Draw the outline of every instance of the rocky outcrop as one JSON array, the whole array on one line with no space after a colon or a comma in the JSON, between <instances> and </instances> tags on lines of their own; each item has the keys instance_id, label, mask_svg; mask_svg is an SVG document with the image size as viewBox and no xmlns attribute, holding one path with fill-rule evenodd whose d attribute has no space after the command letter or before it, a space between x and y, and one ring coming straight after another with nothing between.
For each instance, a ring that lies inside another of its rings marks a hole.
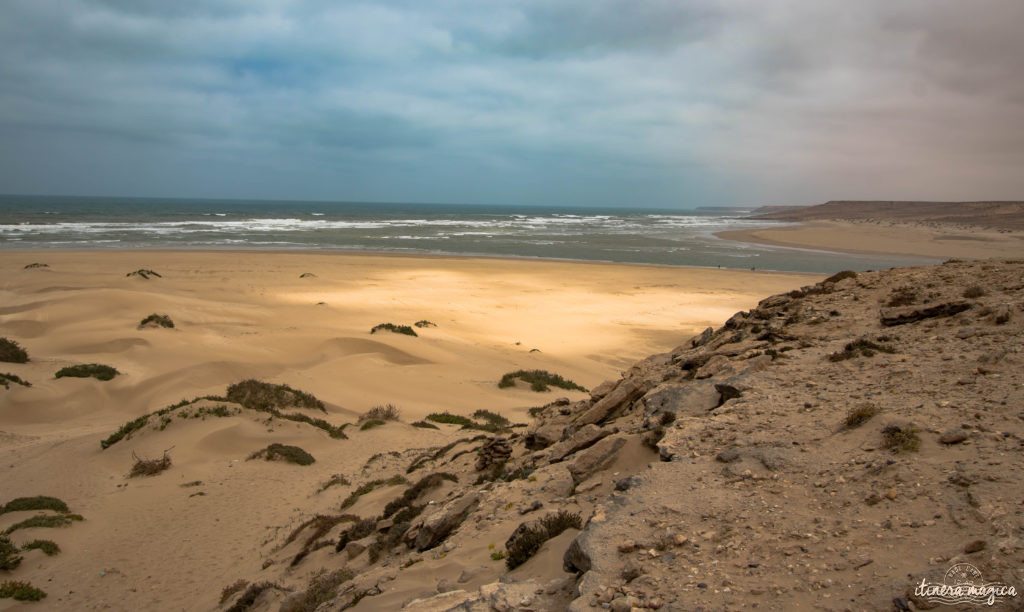
<instances>
[{"instance_id":1,"label":"rocky outcrop","mask_svg":"<svg viewBox=\"0 0 1024 612\"><path fill-rule=\"evenodd\" d=\"M435 547L444 541L450 533L459 527L466 518L479 505L480 497L478 493L468 493L449 502L437 511L420 520L411 527L404 537L416 551L422 551Z\"/></svg>"}]
</instances>

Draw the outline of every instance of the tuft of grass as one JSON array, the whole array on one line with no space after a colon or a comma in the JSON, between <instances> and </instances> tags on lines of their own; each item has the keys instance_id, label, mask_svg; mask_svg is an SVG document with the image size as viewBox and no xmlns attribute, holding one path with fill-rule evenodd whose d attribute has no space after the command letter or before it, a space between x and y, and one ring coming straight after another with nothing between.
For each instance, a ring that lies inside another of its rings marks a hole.
<instances>
[{"instance_id":1,"label":"tuft of grass","mask_svg":"<svg viewBox=\"0 0 1024 612\"><path fill-rule=\"evenodd\" d=\"M983 297L988 294L983 287L975 285L964 290L963 294L962 294L964 298L973 299Z\"/></svg>"},{"instance_id":2,"label":"tuft of grass","mask_svg":"<svg viewBox=\"0 0 1024 612\"><path fill-rule=\"evenodd\" d=\"M360 520L347 530L340 534L339 539L335 547L337 553L344 550L349 542L361 539L370 535L376 531L377 518L369 518Z\"/></svg>"},{"instance_id":3,"label":"tuft of grass","mask_svg":"<svg viewBox=\"0 0 1024 612\"><path fill-rule=\"evenodd\" d=\"M341 509L352 507L360 497L382 486L396 486L410 483L407 479L399 475L395 475L387 479L381 479L375 480L365 483L352 492L341 504Z\"/></svg>"},{"instance_id":4,"label":"tuft of grass","mask_svg":"<svg viewBox=\"0 0 1024 612\"><path fill-rule=\"evenodd\" d=\"M119 372L113 367L101 364L92 363L65 367L55 373L55 378L69 377L84 378L91 377L101 381L108 381L113 379Z\"/></svg>"},{"instance_id":5,"label":"tuft of grass","mask_svg":"<svg viewBox=\"0 0 1024 612\"><path fill-rule=\"evenodd\" d=\"M495 561L503 560L507 557L504 551L498 551L490 553L490 558Z\"/></svg>"},{"instance_id":6,"label":"tuft of grass","mask_svg":"<svg viewBox=\"0 0 1024 612\"><path fill-rule=\"evenodd\" d=\"M541 406L542 407L532 407L528 409L528 413L531 417L536 418L544 411L545 407Z\"/></svg>"},{"instance_id":7,"label":"tuft of grass","mask_svg":"<svg viewBox=\"0 0 1024 612\"><path fill-rule=\"evenodd\" d=\"M445 424L468 425L474 424L472 420L465 416L449 414L447 411L442 413L432 413L426 416L426 420Z\"/></svg>"},{"instance_id":8,"label":"tuft of grass","mask_svg":"<svg viewBox=\"0 0 1024 612\"><path fill-rule=\"evenodd\" d=\"M48 268L49 266L48 264L44 263L32 263L25 265L23 269L29 269Z\"/></svg>"},{"instance_id":9,"label":"tuft of grass","mask_svg":"<svg viewBox=\"0 0 1024 612\"><path fill-rule=\"evenodd\" d=\"M419 335L409 325L397 325L390 323L383 323L375 326L371 329L370 333L373 334L379 331L385 331L417 337Z\"/></svg>"},{"instance_id":10,"label":"tuft of grass","mask_svg":"<svg viewBox=\"0 0 1024 612\"><path fill-rule=\"evenodd\" d=\"M441 486L445 481L458 482L457 477L449 473L439 472L428 475L422 478L413 485L406 489L400 497L388 503L385 507L381 516L384 518L388 518L406 508L412 507L416 499L425 492L431 489Z\"/></svg>"},{"instance_id":11,"label":"tuft of grass","mask_svg":"<svg viewBox=\"0 0 1024 612\"><path fill-rule=\"evenodd\" d=\"M914 452L919 450L920 445L919 430L909 424L893 424L882 428L883 446L900 453L907 452Z\"/></svg>"},{"instance_id":12,"label":"tuft of grass","mask_svg":"<svg viewBox=\"0 0 1024 612\"><path fill-rule=\"evenodd\" d=\"M56 543L50 540L40 539L36 539L22 546L22 550L30 550L37 549L42 551L48 556L54 556L60 553L60 548Z\"/></svg>"},{"instance_id":13,"label":"tuft of grass","mask_svg":"<svg viewBox=\"0 0 1024 612\"><path fill-rule=\"evenodd\" d=\"M15 341L4 337L0 339L0 362L21 363L25 363L29 361L28 352Z\"/></svg>"},{"instance_id":14,"label":"tuft of grass","mask_svg":"<svg viewBox=\"0 0 1024 612\"><path fill-rule=\"evenodd\" d=\"M379 426L386 424L385 421L377 419L371 419L362 423L359 430L363 431Z\"/></svg>"},{"instance_id":15,"label":"tuft of grass","mask_svg":"<svg viewBox=\"0 0 1024 612\"><path fill-rule=\"evenodd\" d=\"M847 278L857 278L857 273L851 270L843 270L825 279L822 283L834 283L838 282Z\"/></svg>"},{"instance_id":16,"label":"tuft of grass","mask_svg":"<svg viewBox=\"0 0 1024 612\"><path fill-rule=\"evenodd\" d=\"M287 590L279 585L265 581L257 583L250 584L239 598L226 612L244 612L252 607L258 597L265 591L269 589L275 589L281 591Z\"/></svg>"},{"instance_id":17,"label":"tuft of grass","mask_svg":"<svg viewBox=\"0 0 1024 612\"><path fill-rule=\"evenodd\" d=\"M158 314L153 313L140 321L139 328L150 327L174 328L175 326L172 320L168 315Z\"/></svg>"},{"instance_id":18,"label":"tuft of grass","mask_svg":"<svg viewBox=\"0 0 1024 612\"><path fill-rule=\"evenodd\" d=\"M551 373L545 370L517 370L517 371L506 373L501 379L498 384L498 388L506 388L514 386L516 378L530 384L532 390L536 392L548 391L551 386L557 387L569 390L578 390L586 393L587 389L569 380L565 379L559 375Z\"/></svg>"},{"instance_id":19,"label":"tuft of grass","mask_svg":"<svg viewBox=\"0 0 1024 612\"><path fill-rule=\"evenodd\" d=\"M127 273L125 277L139 277L147 280L153 277L162 278L162 275L152 270L148 269L139 269L132 272Z\"/></svg>"},{"instance_id":20,"label":"tuft of grass","mask_svg":"<svg viewBox=\"0 0 1024 612\"><path fill-rule=\"evenodd\" d=\"M507 427L511 422L503 416L487 410L481 409L473 412L473 418L480 419L500 427Z\"/></svg>"},{"instance_id":21,"label":"tuft of grass","mask_svg":"<svg viewBox=\"0 0 1024 612\"><path fill-rule=\"evenodd\" d=\"M914 304L918 298L918 293L915 288L908 286L902 286L893 290L886 305L890 307L906 306Z\"/></svg>"},{"instance_id":22,"label":"tuft of grass","mask_svg":"<svg viewBox=\"0 0 1024 612\"><path fill-rule=\"evenodd\" d=\"M235 594L244 590L249 584L248 580L240 579L234 583L226 587L222 591L221 596L219 601L219 605L223 605Z\"/></svg>"},{"instance_id":23,"label":"tuft of grass","mask_svg":"<svg viewBox=\"0 0 1024 612\"><path fill-rule=\"evenodd\" d=\"M16 498L6 503L0 510L0 514L10 512L36 510L50 510L61 513L65 513L69 512L68 506L61 500L55 497L43 496L36 496L32 497L22 497Z\"/></svg>"},{"instance_id":24,"label":"tuft of grass","mask_svg":"<svg viewBox=\"0 0 1024 612\"><path fill-rule=\"evenodd\" d=\"M350 486L351 484L349 480L345 476L340 474L336 474L323 484L319 490L321 492L333 486Z\"/></svg>"},{"instance_id":25,"label":"tuft of grass","mask_svg":"<svg viewBox=\"0 0 1024 612\"><path fill-rule=\"evenodd\" d=\"M155 459L145 459L138 457L133 451L132 455L135 461L128 475L128 478L142 476L151 476L156 475L170 468L172 463L168 451L165 450L161 458Z\"/></svg>"},{"instance_id":26,"label":"tuft of grass","mask_svg":"<svg viewBox=\"0 0 1024 612\"><path fill-rule=\"evenodd\" d=\"M18 601L39 601L47 596L45 592L39 589L34 587L28 582L16 581L5 581L0 586L0 598L11 598Z\"/></svg>"},{"instance_id":27,"label":"tuft of grass","mask_svg":"<svg viewBox=\"0 0 1024 612\"><path fill-rule=\"evenodd\" d=\"M410 424L415 427L422 428L439 430L440 428L433 424L426 421L417 421Z\"/></svg>"},{"instance_id":28,"label":"tuft of grass","mask_svg":"<svg viewBox=\"0 0 1024 612\"><path fill-rule=\"evenodd\" d=\"M414 327L420 328L437 327L436 323L426 320L421 320L414 323Z\"/></svg>"},{"instance_id":29,"label":"tuft of grass","mask_svg":"<svg viewBox=\"0 0 1024 612\"><path fill-rule=\"evenodd\" d=\"M391 420L396 421L400 419L400 411L398 407L392 404L375 406L361 416L363 419L387 421Z\"/></svg>"},{"instance_id":30,"label":"tuft of grass","mask_svg":"<svg viewBox=\"0 0 1024 612\"><path fill-rule=\"evenodd\" d=\"M580 514L576 513L571 513L565 510L561 510L556 513L548 515L540 519L540 523L548 532L548 537L553 538L559 535L569 528L582 529L583 525Z\"/></svg>"},{"instance_id":31,"label":"tuft of grass","mask_svg":"<svg viewBox=\"0 0 1024 612\"><path fill-rule=\"evenodd\" d=\"M877 352L892 354L896 352L894 348L890 346L878 344L866 339L859 339L845 345L843 351L830 354L828 359L833 362L837 362L852 359L858 356L870 357L874 356Z\"/></svg>"},{"instance_id":32,"label":"tuft of grass","mask_svg":"<svg viewBox=\"0 0 1024 612\"><path fill-rule=\"evenodd\" d=\"M228 387L226 394L227 400L241 405L250 409L268 412L274 409L278 409L294 407L320 410L326 412L323 402L311 394L292 388L285 384L272 384L253 379L248 379L233 384Z\"/></svg>"},{"instance_id":33,"label":"tuft of grass","mask_svg":"<svg viewBox=\"0 0 1024 612\"><path fill-rule=\"evenodd\" d=\"M32 384L16 375L8 373L0 373L0 384L2 384L5 389L9 389L9 383L13 383L30 388Z\"/></svg>"},{"instance_id":34,"label":"tuft of grass","mask_svg":"<svg viewBox=\"0 0 1024 612\"><path fill-rule=\"evenodd\" d=\"M297 599L291 600L280 608L280 612L313 612L322 604L332 600L337 596L339 586L355 577L355 573L346 567L331 572L321 569L311 577L302 597Z\"/></svg>"},{"instance_id":35,"label":"tuft of grass","mask_svg":"<svg viewBox=\"0 0 1024 612\"><path fill-rule=\"evenodd\" d=\"M10 526L4 531L4 535L8 535L20 529L35 528L57 528L69 526L73 521L83 521L83 516L76 514L62 514L60 515L38 515L21 521Z\"/></svg>"},{"instance_id":36,"label":"tuft of grass","mask_svg":"<svg viewBox=\"0 0 1024 612\"><path fill-rule=\"evenodd\" d=\"M850 409L843 422L843 428L848 429L856 428L862 425L878 414L879 410L877 407L871 404L864 404Z\"/></svg>"},{"instance_id":37,"label":"tuft of grass","mask_svg":"<svg viewBox=\"0 0 1024 612\"><path fill-rule=\"evenodd\" d=\"M304 450L296 446L273 443L263 449L253 452L246 460L262 458L268 461L276 460L280 460L305 466L315 462L314 457Z\"/></svg>"},{"instance_id":38,"label":"tuft of grass","mask_svg":"<svg viewBox=\"0 0 1024 612\"><path fill-rule=\"evenodd\" d=\"M505 565L511 570L523 564L537 552L544 542L559 535L568 528L582 529L582 520L579 514L562 510L540 519L537 525L520 527L506 543L507 556Z\"/></svg>"},{"instance_id":39,"label":"tuft of grass","mask_svg":"<svg viewBox=\"0 0 1024 612\"><path fill-rule=\"evenodd\" d=\"M17 568L23 559L18 553L19 551L18 547L14 545L6 535L0 535L0 570L11 571Z\"/></svg>"}]
</instances>

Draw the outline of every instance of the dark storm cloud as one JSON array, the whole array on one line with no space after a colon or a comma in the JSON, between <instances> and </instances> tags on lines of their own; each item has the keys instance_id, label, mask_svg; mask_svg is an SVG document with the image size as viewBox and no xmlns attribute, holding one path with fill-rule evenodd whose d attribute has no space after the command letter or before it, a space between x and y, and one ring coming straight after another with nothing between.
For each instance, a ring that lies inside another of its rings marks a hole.
<instances>
[{"instance_id":1,"label":"dark storm cloud","mask_svg":"<svg viewBox=\"0 0 1024 612\"><path fill-rule=\"evenodd\" d=\"M1024 21L1024 4L1014 1L906 0L898 3L783 0L777 2L469 1L369 3L267 0L205 2L132 0L8 0L0 12L0 191L490 202L690 205L740 202L813 202L831 198L1018 198L1024 189L1024 79L1019 79L1024 44L1014 29Z\"/></svg>"}]
</instances>

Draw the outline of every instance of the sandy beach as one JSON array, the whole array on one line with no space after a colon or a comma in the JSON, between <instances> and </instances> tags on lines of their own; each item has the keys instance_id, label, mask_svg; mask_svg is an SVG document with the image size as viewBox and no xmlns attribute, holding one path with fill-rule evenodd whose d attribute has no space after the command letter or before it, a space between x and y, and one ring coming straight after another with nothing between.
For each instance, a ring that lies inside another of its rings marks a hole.
<instances>
[{"instance_id":1,"label":"sandy beach","mask_svg":"<svg viewBox=\"0 0 1024 612\"><path fill-rule=\"evenodd\" d=\"M914 255L943 259L954 258L972 259L1021 257L1024 253L1024 232L1017 231L960 227L938 223L920 222L814 220L805 223L748 230L738 230L715 233L719 238L766 245L865 254Z\"/></svg>"},{"instance_id":2,"label":"sandy beach","mask_svg":"<svg viewBox=\"0 0 1024 612\"><path fill-rule=\"evenodd\" d=\"M350 486L319 495L320 486L337 473L356 481L372 454L442 444L458 435L454 428L422 429L408 425L434 411L467 414L482 408L528 423L527 410L561 396L584 398L583 392L531 392L526 386L498 389L501 374L518 369L546 369L590 388L617 375L638 358L665 351L766 296L821 280L813 275L516 260L267 252L7 251L0 254L0 335L18 342L30 355L29 363L3 363L0 369L32 383L0 391L0 458L4 499L40 495L57 496L85 520L60 529L29 528L13 532L12 541L51 538L63 551L53 558L33 549L10 577L42 586L49 596L34 609L212 609L224 587L239 577L258 573L265 556L292 527L315 512L333 512ZM402 421L364 431L348 427L349 440L338 440L303 424L239 414L221 418L177 418L154 424L104 451L99 443L126 422L184 399L223 394L228 384L251 378L287 384L324 400L326 413L309 412L335 425L354 422L374 405L393 403L401 409ZM250 453L275 442L301 446L317 459L308 468L246 459ZM53 377L57 369L86 362L112 365L120 374L111 381ZM156 477L126 479L134 455L153 459L169 448L173 467ZM407 325L426 320L437 325L416 329L418 337L369 330L380 322ZM175 328L138 328L141 319L153 313L169 315ZM32 516L33 512L0 513L0 529ZM125 274L141 268L161 274L148 280ZM5 598L0 609L21 606Z\"/></svg>"}]
</instances>

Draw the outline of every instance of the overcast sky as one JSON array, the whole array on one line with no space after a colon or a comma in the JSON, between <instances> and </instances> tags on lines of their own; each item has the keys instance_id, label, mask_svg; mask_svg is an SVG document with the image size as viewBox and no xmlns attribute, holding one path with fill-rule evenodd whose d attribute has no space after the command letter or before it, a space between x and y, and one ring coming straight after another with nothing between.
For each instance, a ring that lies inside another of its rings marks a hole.
<instances>
[{"instance_id":1,"label":"overcast sky","mask_svg":"<svg viewBox=\"0 0 1024 612\"><path fill-rule=\"evenodd\" d=\"M0 4L0 192L11 193L571 205L669 206L818 203L830 199L1024 199L1024 3L1020 0L739 0L731 2L615 0L416 0L375 3L281 0L3 0Z\"/></svg>"}]
</instances>

